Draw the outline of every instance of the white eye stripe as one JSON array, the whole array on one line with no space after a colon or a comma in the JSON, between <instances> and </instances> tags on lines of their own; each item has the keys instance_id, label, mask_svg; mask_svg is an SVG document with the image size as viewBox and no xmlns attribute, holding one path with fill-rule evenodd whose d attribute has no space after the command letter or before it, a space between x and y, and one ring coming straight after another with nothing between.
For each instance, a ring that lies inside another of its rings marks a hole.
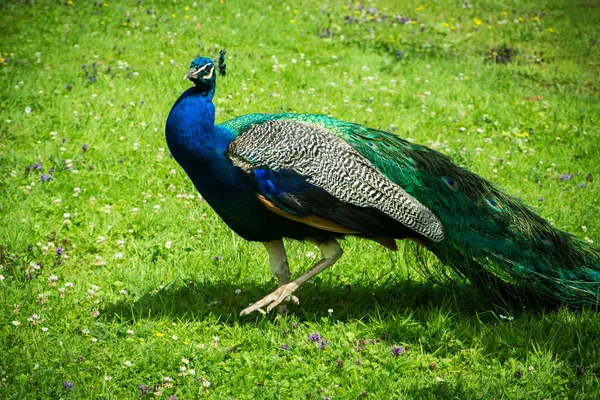
<instances>
[{"instance_id":1,"label":"white eye stripe","mask_svg":"<svg viewBox=\"0 0 600 400\"><path fill-rule=\"evenodd\" d=\"M199 72L204 71L207 67L211 67L212 69L212 65L210 64L205 64L205 65L197 70L197 72Z\"/></svg>"}]
</instances>

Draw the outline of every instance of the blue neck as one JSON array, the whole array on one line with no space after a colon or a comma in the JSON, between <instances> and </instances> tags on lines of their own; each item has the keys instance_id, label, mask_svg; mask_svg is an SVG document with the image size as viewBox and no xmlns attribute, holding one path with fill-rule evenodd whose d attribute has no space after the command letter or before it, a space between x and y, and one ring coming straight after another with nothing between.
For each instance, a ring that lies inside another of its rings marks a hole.
<instances>
[{"instance_id":1,"label":"blue neck","mask_svg":"<svg viewBox=\"0 0 600 400\"><path fill-rule=\"evenodd\" d=\"M207 156L216 151L221 153L225 150L224 143L228 144L232 137L221 129L215 127L215 109L212 99L215 91L214 82L209 86L205 87L199 85L190 88L184 92L172 107L166 125L166 139L172 153L179 163L188 161L189 157Z\"/></svg>"},{"instance_id":2,"label":"blue neck","mask_svg":"<svg viewBox=\"0 0 600 400\"><path fill-rule=\"evenodd\" d=\"M228 179L232 181L238 180L225 175L234 173L237 169L232 169L231 161L225 156L225 152L230 142L235 138L235 134L227 128L215 126L215 109L212 99L214 92L214 85L208 89L196 86L186 90L174 104L167 119L166 128L166 137L168 146L174 158L186 171L200 192L205 196L214 190L215 179Z\"/></svg>"}]
</instances>

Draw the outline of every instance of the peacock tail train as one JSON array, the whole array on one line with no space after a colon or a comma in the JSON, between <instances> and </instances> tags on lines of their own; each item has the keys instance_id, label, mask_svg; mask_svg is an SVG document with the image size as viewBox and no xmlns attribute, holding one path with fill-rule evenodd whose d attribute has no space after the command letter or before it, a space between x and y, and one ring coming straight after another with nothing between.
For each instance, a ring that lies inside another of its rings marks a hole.
<instances>
[{"instance_id":1,"label":"peacock tail train","mask_svg":"<svg viewBox=\"0 0 600 400\"><path fill-rule=\"evenodd\" d=\"M271 121L295 121L320 126L342 139L367 159L383 174L434 213L442 224L445 237L440 241L425 239L425 247L436 255L450 270L441 270L428 264L421 267L431 278L442 275L454 280L471 282L493 293L509 294L517 298L578 306L598 304L600 291L600 250L551 225L520 200L503 192L490 182L451 162L448 157L427 147L411 143L389 133L319 115L318 114L248 114L219 125L235 132L244 132L251 126Z\"/></svg>"}]
</instances>

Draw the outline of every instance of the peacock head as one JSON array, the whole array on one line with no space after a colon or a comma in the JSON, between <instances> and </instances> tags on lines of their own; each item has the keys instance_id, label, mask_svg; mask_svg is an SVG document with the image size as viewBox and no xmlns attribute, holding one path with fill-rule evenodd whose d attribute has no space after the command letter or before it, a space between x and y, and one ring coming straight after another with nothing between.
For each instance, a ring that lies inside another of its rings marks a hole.
<instances>
[{"instance_id":1,"label":"peacock head","mask_svg":"<svg viewBox=\"0 0 600 400\"><path fill-rule=\"evenodd\" d=\"M217 67L211 58L204 57L200 57L193 60L190 67L190 70L185 74L184 79L189 79L198 87L214 88L216 80L216 74L215 69L218 68L218 72L222 75L225 75L226 71L225 56L225 50L221 50Z\"/></svg>"}]
</instances>

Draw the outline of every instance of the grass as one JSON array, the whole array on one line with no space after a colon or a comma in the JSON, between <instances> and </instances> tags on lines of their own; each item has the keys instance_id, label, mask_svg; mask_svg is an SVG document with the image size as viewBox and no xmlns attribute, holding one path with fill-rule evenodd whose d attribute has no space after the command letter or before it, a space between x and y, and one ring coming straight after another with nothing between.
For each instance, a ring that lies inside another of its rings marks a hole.
<instances>
[{"instance_id":1,"label":"grass","mask_svg":"<svg viewBox=\"0 0 600 400\"><path fill-rule=\"evenodd\" d=\"M189 83L181 80L191 59L200 54L215 57L221 48L228 47L228 77L219 80L216 98L219 122L249 112L291 111L321 113L391 131L444 152L458 162L536 206L541 215L585 240L599 243L600 199L599 58L600 14L594 1L472 1L459 8L453 0L398 5L392 0L365 3L363 11L353 2L218 2L6 2L1 5L0 190L0 398L138 398L146 386L146 397L281 398L594 398L599 396L600 318L595 309L521 309L482 300L482 294L424 281L413 267L416 255L410 244L393 254L373 243L352 239L343 241L345 255L337 265L300 290L301 303L288 316L262 315L240 318L239 311L274 288L263 245L243 241L230 231L198 196L189 180L167 152L163 129L170 106ZM316 250L309 245L286 242L294 273L310 267ZM307 336L317 332L329 342L323 350ZM403 347L404 353L392 357L393 346Z\"/></svg>"}]
</instances>

